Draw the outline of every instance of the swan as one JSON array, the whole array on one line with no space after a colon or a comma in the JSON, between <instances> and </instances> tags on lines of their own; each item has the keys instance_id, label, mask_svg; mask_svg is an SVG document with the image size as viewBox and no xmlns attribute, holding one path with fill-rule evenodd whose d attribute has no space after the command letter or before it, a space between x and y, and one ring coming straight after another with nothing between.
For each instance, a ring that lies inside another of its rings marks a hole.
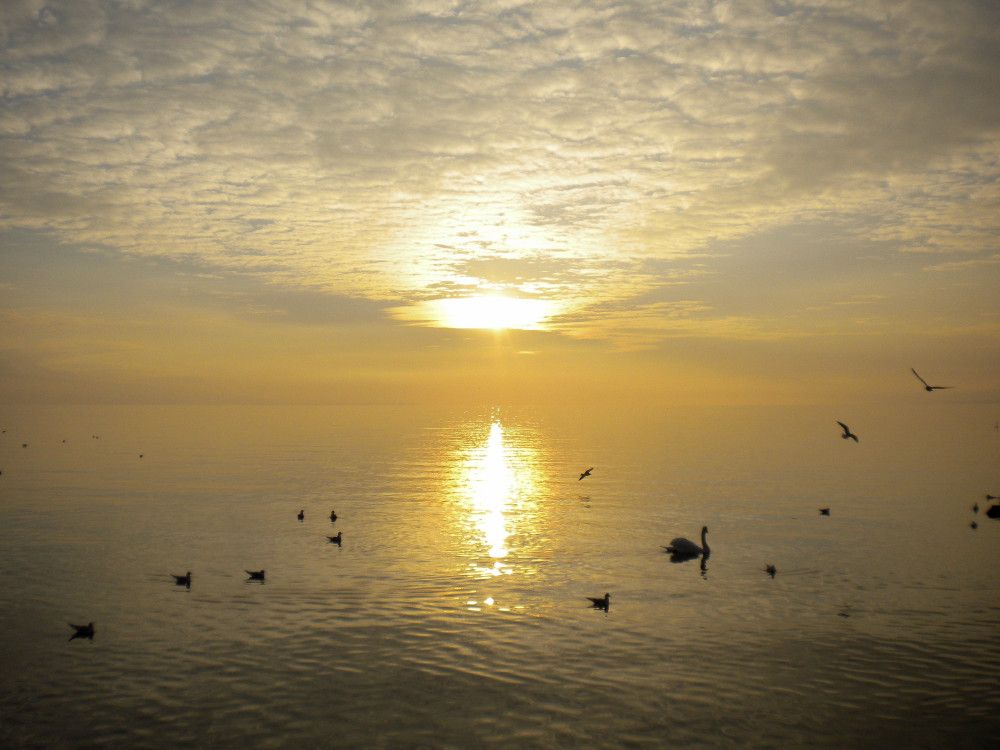
<instances>
[{"instance_id":1,"label":"swan","mask_svg":"<svg viewBox=\"0 0 1000 750\"><path fill-rule=\"evenodd\" d=\"M609 609L610 601L610 593L606 592L602 598L587 597L592 604L593 607L602 609L606 611Z\"/></svg>"},{"instance_id":2,"label":"swan","mask_svg":"<svg viewBox=\"0 0 1000 750\"><path fill-rule=\"evenodd\" d=\"M701 547L686 538L676 538L671 541L669 546L664 546L663 549L675 558L684 559L700 556L708 557L710 553L710 549L707 543L707 526L703 526L701 533Z\"/></svg>"}]
</instances>

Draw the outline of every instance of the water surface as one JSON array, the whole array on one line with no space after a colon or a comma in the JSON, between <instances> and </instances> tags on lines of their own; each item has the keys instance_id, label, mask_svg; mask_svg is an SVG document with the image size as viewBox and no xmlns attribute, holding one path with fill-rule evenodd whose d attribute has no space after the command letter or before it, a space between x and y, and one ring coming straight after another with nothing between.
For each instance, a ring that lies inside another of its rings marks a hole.
<instances>
[{"instance_id":1,"label":"water surface","mask_svg":"<svg viewBox=\"0 0 1000 750\"><path fill-rule=\"evenodd\" d=\"M692 742L727 747L848 746L993 747L999 739L1000 524L970 510L988 491L1000 495L1000 440L989 408L923 402L906 409L820 408L675 409L643 414L488 408L443 412L413 407L13 407L2 410L0 445L0 628L0 744L4 747L577 747L658 747ZM671 563L660 547L679 534L696 540L706 524L713 554L704 562ZM96 638L69 642L69 623L93 620ZM851 424L862 442L840 441L836 418ZM587 607L586 597L613 594L608 613ZM193 571L191 590L176 586L168 574ZM266 584L247 583L244 569L266 569ZM342 530L341 548L327 541Z\"/></svg>"}]
</instances>

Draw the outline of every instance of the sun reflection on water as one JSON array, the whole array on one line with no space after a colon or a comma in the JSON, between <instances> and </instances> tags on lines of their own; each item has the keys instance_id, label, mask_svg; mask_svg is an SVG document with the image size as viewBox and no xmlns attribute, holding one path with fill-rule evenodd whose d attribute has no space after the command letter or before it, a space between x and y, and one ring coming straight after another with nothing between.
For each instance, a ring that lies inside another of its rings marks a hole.
<instances>
[{"instance_id":1,"label":"sun reflection on water","mask_svg":"<svg viewBox=\"0 0 1000 750\"><path fill-rule=\"evenodd\" d=\"M468 564L468 571L477 578L486 579L513 574L518 565L513 560L518 556L512 553L512 541L531 533L534 522L538 476L537 459L533 450L525 446L512 447L505 438L504 429L499 419L493 419L486 442L471 450L458 467L460 480L456 483L465 517L464 524L471 532L466 542L471 546L474 560ZM520 572L527 572L522 565Z\"/></svg>"}]
</instances>

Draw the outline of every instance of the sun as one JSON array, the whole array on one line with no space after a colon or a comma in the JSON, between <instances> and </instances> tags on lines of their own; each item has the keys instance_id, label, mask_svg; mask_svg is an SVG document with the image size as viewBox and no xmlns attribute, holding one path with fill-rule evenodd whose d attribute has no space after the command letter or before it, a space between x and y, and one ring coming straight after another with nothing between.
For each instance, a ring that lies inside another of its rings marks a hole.
<instances>
[{"instance_id":1,"label":"sun","mask_svg":"<svg viewBox=\"0 0 1000 750\"><path fill-rule=\"evenodd\" d=\"M540 330L544 321L555 312L554 304L546 300L489 295L435 300L429 303L431 316L436 325L449 328L501 329Z\"/></svg>"}]
</instances>

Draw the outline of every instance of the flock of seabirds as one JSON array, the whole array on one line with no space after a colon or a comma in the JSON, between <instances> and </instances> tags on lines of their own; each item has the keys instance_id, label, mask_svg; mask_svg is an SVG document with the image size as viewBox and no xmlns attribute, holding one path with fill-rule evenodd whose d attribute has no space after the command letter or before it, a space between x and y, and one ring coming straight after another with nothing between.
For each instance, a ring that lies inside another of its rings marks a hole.
<instances>
[{"instance_id":1,"label":"flock of seabirds","mask_svg":"<svg viewBox=\"0 0 1000 750\"><path fill-rule=\"evenodd\" d=\"M672 562L682 562L700 558L703 570L711 549L707 542L708 526L703 526L701 530L701 545L683 537L674 538L668 545L661 546L665 553L669 554ZM79 638L92 640L95 634L94 622L83 625L68 624L74 631L68 640L72 641ZM607 592L601 597L587 597L593 607L607 612L610 607L611 593ZM184 575L170 574L177 586L183 586L190 590L192 582L192 573L188 570ZM859 443L859 438L845 422L836 421L842 430L842 439ZM245 570L248 576L246 581L264 583L266 579L266 570ZM951 389L952 386L929 385L914 369L910 369L928 393L937 390ZM993 504L985 511L985 515L992 519L1000 519L1000 504ZM334 536L326 535L330 543L342 546L343 538L342 530ZM774 564L767 564L763 570L773 579L778 570ZM591 476L595 467L589 467L579 475L579 482ZM987 502L1000 500L1000 496L986 493L985 497ZM330 523L336 523L339 515L332 509L329 516ZM298 522L303 522L305 518L305 509L300 509L297 515ZM819 508L819 513L824 516L830 516L830 507ZM972 507L973 514L978 514L979 507L978 501ZM978 523L974 519L969 525L974 530L978 528ZM92 439L99 439L100 435L92 435ZM29 443L22 443L22 448L27 448ZM139 453L139 459L143 458L145 454ZM5 428L0 433L6 433Z\"/></svg>"}]
</instances>

